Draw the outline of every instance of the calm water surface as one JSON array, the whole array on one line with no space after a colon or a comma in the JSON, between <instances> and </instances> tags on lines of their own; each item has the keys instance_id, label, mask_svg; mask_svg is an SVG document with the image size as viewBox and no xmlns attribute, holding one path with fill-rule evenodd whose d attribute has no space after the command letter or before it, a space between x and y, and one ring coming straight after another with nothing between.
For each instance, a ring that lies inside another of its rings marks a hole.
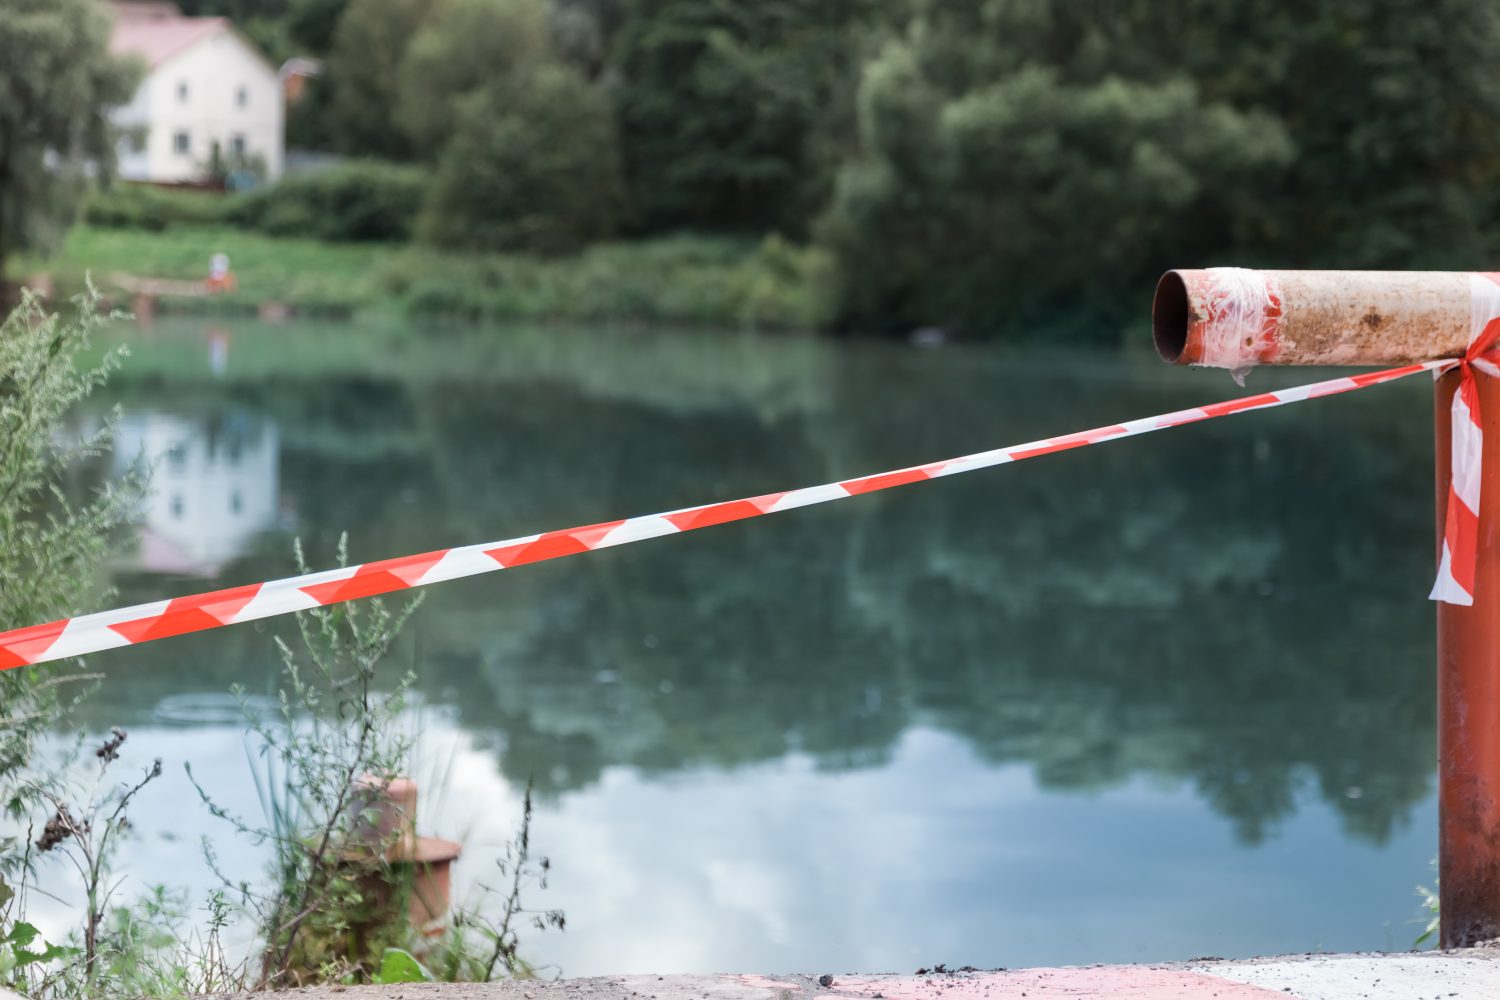
<instances>
[{"instance_id":1,"label":"calm water surface","mask_svg":"<svg viewBox=\"0 0 1500 1000\"><path fill-rule=\"evenodd\" d=\"M567 933L529 936L524 953L571 975L637 971L904 970L938 962L992 966L1409 946L1435 843L1429 386L1417 379L1344 397L1238 417L831 505L434 587L395 659L418 673L424 831L465 839L460 881L471 890L513 829L528 779L539 797L532 839L554 862L552 886L530 902L568 911ZM315 565L329 565L343 529L355 560L392 556L846 478L1225 398L1239 391L1223 374L1168 369L1143 356L894 346L612 331L429 331L181 322L125 335L135 353L106 400L124 409L116 469L141 452L158 460L153 494L114 576L126 599L147 599L289 574L291 539L303 538ZM208 835L231 874L254 875L262 856L204 812L181 765L249 817L261 809L230 684L267 697L276 690L275 621L95 656L109 681L84 716L91 729L125 725L136 762L163 756L167 775L141 798L129 884L210 885L198 841ZM1256 372L1253 390L1326 374Z\"/></svg>"}]
</instances>

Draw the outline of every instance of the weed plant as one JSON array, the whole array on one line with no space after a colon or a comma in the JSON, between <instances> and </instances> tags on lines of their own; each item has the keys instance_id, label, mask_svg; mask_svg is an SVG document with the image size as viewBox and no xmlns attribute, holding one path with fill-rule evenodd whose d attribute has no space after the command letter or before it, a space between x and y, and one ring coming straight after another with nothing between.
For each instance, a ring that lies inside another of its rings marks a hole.
<instances>
[{"instance_id":1,"label":"weed plant","mask_svg":"<svg viewBox=\"0 0 1500 1000\"><path fill-rule=\"evenodd\" d=\"M161 772L160 761L121 783L110 772L127 734L117 729L94 750L95 763L45 771L36 763L39 737L61 724L69 682L90 678L74 663L0 670L0 796L14 832L0 840L0 944L0 982L37 998L180 996L311 984L489 978L532 973L518 951L524 927L563 929L561 912L525 910L522 890L544 887L549 861L531 858L529 789L520 833L501 861L479 907L456 912L444 937L432 944L409 919L412 866L400 864L390 849L415 817L390 816L381 794L409 767L413 741L403 724L412 674L388 682L381 669L417 600L395 611L373 599L299 613L299 647L276 640L284 671L276 709L265 713L237 689L252 741L252 770L263 808L259 820L234 815L216 802L212 790L193 781L207 807L240 835L270 847L271 865L263 883L222 881L195 914L182 893L160 886L133 901L120 899L118 871L128 858L130 804ZM138 476L84 495L80 469L110 446L110 419L80 436L63 434L69 416L118 363L118 351L86 366L88 338L106 321L91 287L66 316L48 312L32 294L0 326L0 630L55 619L107 595L95 578L117 528L134 512L144 481ZM71 866L81 887L80 925L61 942L48 942L25 915L28 894L62 892L37 874L56 857ZM253 953L237 956L225 943L225 929L246 917L258 931ZM220 872L214 850L205 842L207 864Z\"/></svg>"}]
</instances>

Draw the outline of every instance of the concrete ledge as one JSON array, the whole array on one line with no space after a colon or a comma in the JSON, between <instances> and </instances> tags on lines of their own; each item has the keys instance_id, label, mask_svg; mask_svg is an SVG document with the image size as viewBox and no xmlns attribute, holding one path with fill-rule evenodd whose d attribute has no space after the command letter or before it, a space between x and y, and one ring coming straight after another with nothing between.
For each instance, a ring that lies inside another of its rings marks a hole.
<instances>
[{"instance_id":1,"label":"concrete ledge","mask_svg":"<svg viewBox=\"0 0 1500 1000\"><path fill-rule=\"evenodd\" d=\"M1074 1000L1117 997L1132 1000L1288 1000L1500 1000L1500 950L1479 949L1453 952L1297 956L1234 961L1207 960L1185 963L982 971L941 969L918 975L653 975L476 984L417 984L377 987L318 987L290 991L291 995L317 1000L1016 1000Z\"/></svg>"}]
</instances>

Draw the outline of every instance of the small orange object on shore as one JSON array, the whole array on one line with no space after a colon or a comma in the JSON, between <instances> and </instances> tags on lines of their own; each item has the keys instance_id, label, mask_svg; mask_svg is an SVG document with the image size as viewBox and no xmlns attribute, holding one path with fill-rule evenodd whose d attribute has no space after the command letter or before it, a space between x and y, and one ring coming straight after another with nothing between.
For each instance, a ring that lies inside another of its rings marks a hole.
<instances>
[{"instance_id":1,"label":"small orange object on shore","mask_svg":"<svg viewBox=\"0 0 1500 1000\"><path fill-rule=\"evenodd\" d=\"M210 262L209 276L205 281L205 286L210 292L221 293L233 292L236 287L236 280L230 268L230 262L227 255L221 252L213 255Z\"/></svg>"}]
</instances>

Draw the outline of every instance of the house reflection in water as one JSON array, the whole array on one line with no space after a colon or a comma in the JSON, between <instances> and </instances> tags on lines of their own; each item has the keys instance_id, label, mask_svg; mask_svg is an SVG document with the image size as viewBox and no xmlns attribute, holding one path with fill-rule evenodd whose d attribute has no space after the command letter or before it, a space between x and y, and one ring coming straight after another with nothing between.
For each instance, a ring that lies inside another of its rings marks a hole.
<instances>
[{"instance_id":1,"label":"house reflection in water","mask_svg":"<svg viewBox=\"0 0 1500 1000\"><path fill-rule=\"evenodd\" d=\"M245 553L254 537L278 523L279 441L276 426L264 418L244 413L198 417L152 413L124 415L118 426L114 455L117 474L143 458L152 468L149 492L140 505L137 568L145 571L210 578L218 575L227 563Z\"/></svg>"}]
</instances>

